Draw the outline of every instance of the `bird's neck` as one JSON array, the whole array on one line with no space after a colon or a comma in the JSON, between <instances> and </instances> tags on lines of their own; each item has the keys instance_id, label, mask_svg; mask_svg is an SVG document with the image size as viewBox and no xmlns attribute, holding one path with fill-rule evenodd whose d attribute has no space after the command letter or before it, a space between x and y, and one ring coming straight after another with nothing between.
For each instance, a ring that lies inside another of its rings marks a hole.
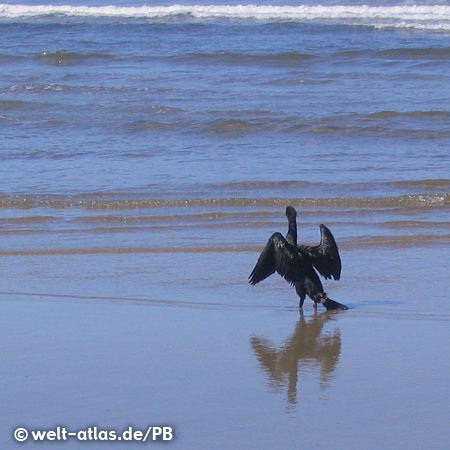
<instances>
[{"instance_id":1,"label":"bird's neck","mask_svg":"<svg viewBox=\"0 0 450 450\"><path fill-rule=\"evenodd\" d=\"M296 218L289 219L288 231L286 236L286 240L290 243L294 245L297 245L297 227L296 220Z\"/></svg>"}]
</instances>

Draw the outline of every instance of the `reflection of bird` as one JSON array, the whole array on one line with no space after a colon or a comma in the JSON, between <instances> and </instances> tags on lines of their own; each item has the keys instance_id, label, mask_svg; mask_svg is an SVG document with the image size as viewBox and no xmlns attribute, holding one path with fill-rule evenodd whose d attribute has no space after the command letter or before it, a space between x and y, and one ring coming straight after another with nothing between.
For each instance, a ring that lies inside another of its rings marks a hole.
<instances>
[{"instance_id":1,"label":"reflection of bird","mask_svg":"<svg viewBox=\"0 0 450 450\"><path fill-rule=\"evenodd\" d=\"M249 277L250 284L254 285L265 279L276 271L291 284L295 286L296 291L300 298L299 306L301 309L307 294L314 302L314 308L319 303L323 304L327 310L347 309L347 307L329 298L323 290L323 286L314 268L326 279L330 278L339 279L341 271L341 262L337 245L329 229L325 225L320 225L321 237L320 245L315 246L297 245L297 236L296 211L291 205L285 209L288 220L288 231L285 239L279 232L275 233L270 237L255 266Z\"/></svg>"},{"instance_id":2,"label":"reflection of bird","mask_svg":"<svg viewBox=\"0 0 450 450\"><path fill-rule=\"evenodd\" d=\"M266 339L254 336L251 337L250 342L255 355L263 369L268 373L271 386L288 386L288 401L291 405L297 402L297 385L299 368L306 369L320 367L321 388L326 388L333 377L341 351L341 337L338 330L322 334L323 325L333 316L323 313L314 315L312 319L306 322L302 312L299 320L292 335L278 348Z\"/></svg>"}]
</instances>

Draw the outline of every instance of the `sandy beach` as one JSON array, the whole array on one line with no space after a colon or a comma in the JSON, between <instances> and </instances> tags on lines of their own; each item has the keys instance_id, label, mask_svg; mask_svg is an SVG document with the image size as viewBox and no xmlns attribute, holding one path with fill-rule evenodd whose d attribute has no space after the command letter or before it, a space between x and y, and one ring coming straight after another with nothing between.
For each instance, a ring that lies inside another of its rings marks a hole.
<instances>
[{"instance_id":1,"label":"sandy beach","mask_svg":"<svg viewBox=\"0 0 450 450\"><path fill-rule=\"evenodd\" d=\"M165 0L149 5L143 0L42 0L38 2L12 0L0 7L0 258L1 376L0 449L140 449L154 446L184 450L277 449L363 450L445 450L449 447L450 363L449 253L450 245L450 89L450 7L431 0L420 0L417 6L408 2L348 0L339 6L334 0L241 3L204 0L177 5ZM319 224L329 226L338 244L343 266L340 281L323 280L329 298L350 307L340 312L315 311L309 298L300 314L296 292L277 274L252 287L247 280L270 235L287 232L286 206L297 208L298 243L316 245L320 237Z\"/></svg>"},{"instance_id":2,"label":"sandy beach","mask_svg":"<svg viewBox=\"0 0 450 450\"><path fill-rule=\"evenodd\" d=\"M393 448L445 448L449 435L446 418L450 396L447 379L450 313L446 310L445 286L430 297L426 284L416 282L420 272L432 283L445 279L445 268L433 266L437 246L342 250L345 267L343 281L329 284L329 294L351 307L347 312L314 311L309 301L300 316L294 291L282 280L274 277L255 287L246 285L246 276L257 255L253 252L54 256L2 256L0 304L3 327L2 342L3 377L9 388L4 392L1 423L2 448L17 448L12 434L16 428L52 430L61 425L74 432L92 427L105 430L147 429L149 425L171 426L175 432L173 441L163 443L171 448L198 449L249 448ZM142 442L108 442L107 448L142 448ZM80 443L73 438L63 442L51 442L52 448L80 448ZM174 269L181 261L189 265L189 279ZM410 269L420 264L430 268L428 273ZM84 448L98 448L100 441L83 443Z\"/></svg>"}]
</instances>

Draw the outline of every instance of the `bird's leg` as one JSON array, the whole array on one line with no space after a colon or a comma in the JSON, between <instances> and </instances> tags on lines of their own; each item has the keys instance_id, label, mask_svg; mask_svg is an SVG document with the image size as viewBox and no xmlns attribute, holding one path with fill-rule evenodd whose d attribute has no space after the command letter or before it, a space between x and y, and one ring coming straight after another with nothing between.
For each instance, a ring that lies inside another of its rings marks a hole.
<instances>
[{"instance_id":1,"label":"bird's leg","mask_svg":"<svg viewBox=\"0 0 450 450\"><path fill-rule=\"evenodd\" d=\"M317 306L318 304L315 300L314 302L314 310L317 311Z\"/></svg>"},{"instance_id":2,"label":"bird's leg","mask_svg":"<svg viewBox=\"0 0 450 450\"><path fill-rule=\"evenodd\" d=\"M295 284L295 289L297 294L300 298L299 303L299 309L302 309L304 301L306 297L306 293L303 284L303 282L298 282L296 283Z\"/></svg>"}]
</instances>

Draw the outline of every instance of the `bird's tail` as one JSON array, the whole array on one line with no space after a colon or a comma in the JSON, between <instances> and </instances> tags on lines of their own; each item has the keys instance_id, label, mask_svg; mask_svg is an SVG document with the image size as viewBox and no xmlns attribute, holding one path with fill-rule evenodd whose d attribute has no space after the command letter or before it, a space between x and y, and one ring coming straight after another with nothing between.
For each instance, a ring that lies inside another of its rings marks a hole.
<instances>
[{"instance_id":1,"label":"bird's tail","mask_svg":"<svg viewBox=\"0 0 450 450\"><path fill-rule=\"evenodd\" d=\"M321 302L324 307L328 310L346 310L349 308L348 307L342 304L331 299L325 294L321 297L320 303Z\"/></svg>"}]
</instances>

